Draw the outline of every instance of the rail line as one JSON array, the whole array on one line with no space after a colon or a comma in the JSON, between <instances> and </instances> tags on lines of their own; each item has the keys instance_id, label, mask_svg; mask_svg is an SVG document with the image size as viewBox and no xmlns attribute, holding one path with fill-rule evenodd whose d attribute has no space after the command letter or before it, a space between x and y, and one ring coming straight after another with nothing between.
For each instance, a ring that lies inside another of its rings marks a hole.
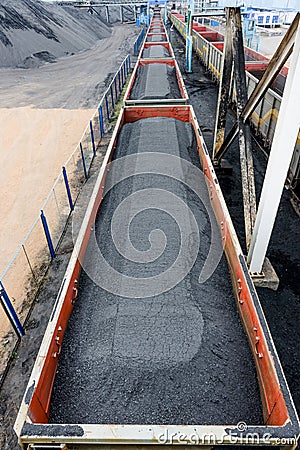
<instances>
[{"instance_id":1,"label":"rail line","mask_svg":"<svg viewBox=\"0 0 300 450\"><path fill-rule=\"evenodd\" d=\"M20 445L25 449L62 448L71 450L89 448L101 449L124 445L137 449L150 445L194 445L210 448L226 445L237 446L278 446L295 449L299 430L299 421L266 320L250 276L193 108L189 104L184 84L159 12L154 9L154 14L126 93L121 111L89 204L15 423ZM170 239L169 246L159 229ZM146 234L149 240L146 248L143 238ZM170 260L175 272L169 272ZM223 248L227 262L222 256Z\"/></svg>"}]
</instances>

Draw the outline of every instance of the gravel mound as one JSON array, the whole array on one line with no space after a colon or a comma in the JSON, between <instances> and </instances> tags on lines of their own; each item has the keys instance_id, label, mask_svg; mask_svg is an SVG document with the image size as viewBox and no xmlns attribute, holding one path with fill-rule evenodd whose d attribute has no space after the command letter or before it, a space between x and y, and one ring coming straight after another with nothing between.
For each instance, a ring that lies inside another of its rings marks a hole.
<instances>
[{"instance_id":1,"label":"gravel mound","mask_svg":"<svg viewBox=\"0 0 300 450\"><path fill-rule=\"evenodd\" d=\"M35 67L48 62L53 62L56 58L72 54L92 47L97 40L109 37L112 28L97 14L90 14L85 10L80 10L73 7L63 7L53 4L30 0L0 0L0 67Z\"/></svg>"}]
</instances>

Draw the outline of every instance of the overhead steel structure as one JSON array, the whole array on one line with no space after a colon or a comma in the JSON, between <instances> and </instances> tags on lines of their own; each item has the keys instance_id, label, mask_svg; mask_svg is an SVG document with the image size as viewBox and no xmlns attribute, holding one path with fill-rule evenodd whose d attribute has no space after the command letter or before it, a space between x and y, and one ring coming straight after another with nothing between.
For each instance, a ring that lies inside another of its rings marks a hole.
<instances>
[{"instance_id":1,"label":"overhead steel structure","mask_svg":"<svg viewBox=\"0 0 300 450\"><path fill-rule=\"evenodd\" d=\"M257 274L261 273L284 185L292 158L300 126L300 115L296 104L300 101L299 85L296 80L300 77L299 66L299 50L300 46L299 27L299 12L271 60L262 78L247 101L244 66L245 68L244 54L240 29L241 29L240 8L226 8L227 14L227 21L223 63L221 74L213 156L214 162L218 163L236 136L239 136L240 144L240 155L243 185L244 214L246 233L246 244L249 251L247 260L252 273ZM247 121L293 51L293 55L283 95L282 105L280 110L261 197L258 212L256 216L254 173L249 131L245 131L249 137L245 140L245 148L241 140L243 129L247 130ZM236 91L237 107L237 121L225 139L225 128L232 69L233 71Z\"/></svg>"},{"instance_id":2,"label":"overhead steel structure","mask_svg":"<svg viewBox=\"0 0 300 450\"><path fill-rule=\"evenodd\" d=\"M146 10L145 11L145 22L148 26L149 22L149 16L150 12L149 5L149 1L135 0L115 0L93 1L77 1L69 1L67 2L63 1L59 2L60 5L65 6L72 6L76 8L88 10L91 13L99 14L98 8L105 8L106 19L109 24L110 20L110 16L109 7L120 7L120 20L122 24L125 20L125 12L128 11L133 15L135 22L139 25L144 22L142 18L142 9Z\"/></svg>"}]
</instances>

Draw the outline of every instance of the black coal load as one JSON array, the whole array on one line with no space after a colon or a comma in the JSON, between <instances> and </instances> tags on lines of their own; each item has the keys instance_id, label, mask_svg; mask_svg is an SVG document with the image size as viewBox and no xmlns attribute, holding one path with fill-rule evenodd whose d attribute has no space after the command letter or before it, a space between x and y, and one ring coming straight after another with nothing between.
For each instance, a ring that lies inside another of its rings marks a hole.
<instances>
[{"instance_id":1,"label":"black coal load","mask_svg":"<svg viewBox=\"0 0 300 450\"><path fill-rule=\"evenodd\" d=\"M81 10L72 6L63 7L56 4L30 0L0 0L0 67L19 67L23 68L36 67L46 62L54 62L56 58L69 55L92 47L96 41L111 36L111 26L104 22L98 14L88 14L86 10Z\"/></svg>"},{"instance_id":2,"label":"black coal load","mask_svg":"<svg viewBox=\"0 0 300 450\"><path fill-rule=\"evenodd\" d=\"M171 56L169 50L165 46L161 45L153 45L149 47L144 49L142 53L142 58L166 58Z\"/></svg>"},{"instance_id":3,"label":"black coal load","mask_svg":"<svg viewBox=\"0 0 300 450\"><path fill-rule=\"evenodd\" d=\"M166 36L163 34L154 34L150 36L148 35L146 39L146 42L162 42L166 41Z\"/></svg>"},{"instance_id":4,"label":"black coal load","mask_svg":"<svg viewBox=\"0 0 300 450\"><path fill-rule=\"evenodd\" d=\"M164 99L177 99L182 98L179 87L175 67L164 63L153 63L142 66L139 66L137 72L135 81L130 94L130 100L141 100Z\"/></svg>"},{"instance_id":5,"label":"black coal load","mask_svg":"<svg viewBox=\"0 0 300 450\"><path fill-rule=\"evenodd\" d=\"M208 213L209 197L205 187L199 198L189 186L191 175L189 163L200 169L195 136L191 125L171 118L160 117L141 120L123 126L116 147L113 164L117 164L116 173L125 177L117 182L112 165L106 180L112 187L104 197L95 225L96 246L107 263L114 271L104 272L97 250L89 252L79 282L79 295L65 334L51 401L50 423L161 424L235 424L241 421L251 424L263 424L257 379L253 358L237 310L226 259L222 256L210 278L199 284L199 277L211 245L211 220ZM144 162L137 174L136 163L127 157L149 157L150 153L157 160L165 155L172 158L167 165L169 176L161 172L161 163L154 164L155 171L148 171ZM190 256L195 244L193 219L200 233L200 245L195 261L191 265ZM128 290L128 283L132 277L134 282L147 287L146 292ZM178 279L174 264L189 268L183 279ZM167 273L166 283L175 279L174 286L160 285L157 280L161 273ZM123 205L124 212L116 222L117 210ZM132 255L132 251L143 255L143 262ZM183 252L183 232L189 244ZM156 259L148 254L152 250L156 252ZM182 210L183 204L188 208L185 214ZM159 288L155 295L149 293ZM182 219L185 226L178 226Z\"/></svg>"}]
</instances>

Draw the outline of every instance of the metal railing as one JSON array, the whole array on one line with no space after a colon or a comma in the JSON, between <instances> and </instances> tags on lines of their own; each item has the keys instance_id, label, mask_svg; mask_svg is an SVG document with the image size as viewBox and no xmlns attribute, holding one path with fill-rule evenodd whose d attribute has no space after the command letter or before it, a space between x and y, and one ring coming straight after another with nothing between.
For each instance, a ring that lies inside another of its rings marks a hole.
<instances>
[{"instance_id":1,"label":"metal railing","mask_svg":"<svg viewBox=\"0 0 300 450\"><path fill-rule=\"evenodd\" d=\"M143 27L136 40L134 43L133 50L133 55L136 56L137 56L142 43L145 36L145 28Z\"/></svg>"},{"instance_id":2,"label":"metal railing","mask_svg":"<svg viewBox=\"0 0 300 450\"><path fill-rule=\"evenodd\" d=\"M8 363L18 339L24 335L24 327L27 317L43 278L51 262L56 256L56 251L65 229L70 214L73 210L80 192L89 176L89 171L99 145L111 122L115 105L119 100L131 68L130 54L123 61L108 87L82 135L80 141L62 168L45 200L37 217L6 268L0 277L0 321L1 325L0 342L0 374L1 378L0 385Z\"/></svg>"}]
</instances>

